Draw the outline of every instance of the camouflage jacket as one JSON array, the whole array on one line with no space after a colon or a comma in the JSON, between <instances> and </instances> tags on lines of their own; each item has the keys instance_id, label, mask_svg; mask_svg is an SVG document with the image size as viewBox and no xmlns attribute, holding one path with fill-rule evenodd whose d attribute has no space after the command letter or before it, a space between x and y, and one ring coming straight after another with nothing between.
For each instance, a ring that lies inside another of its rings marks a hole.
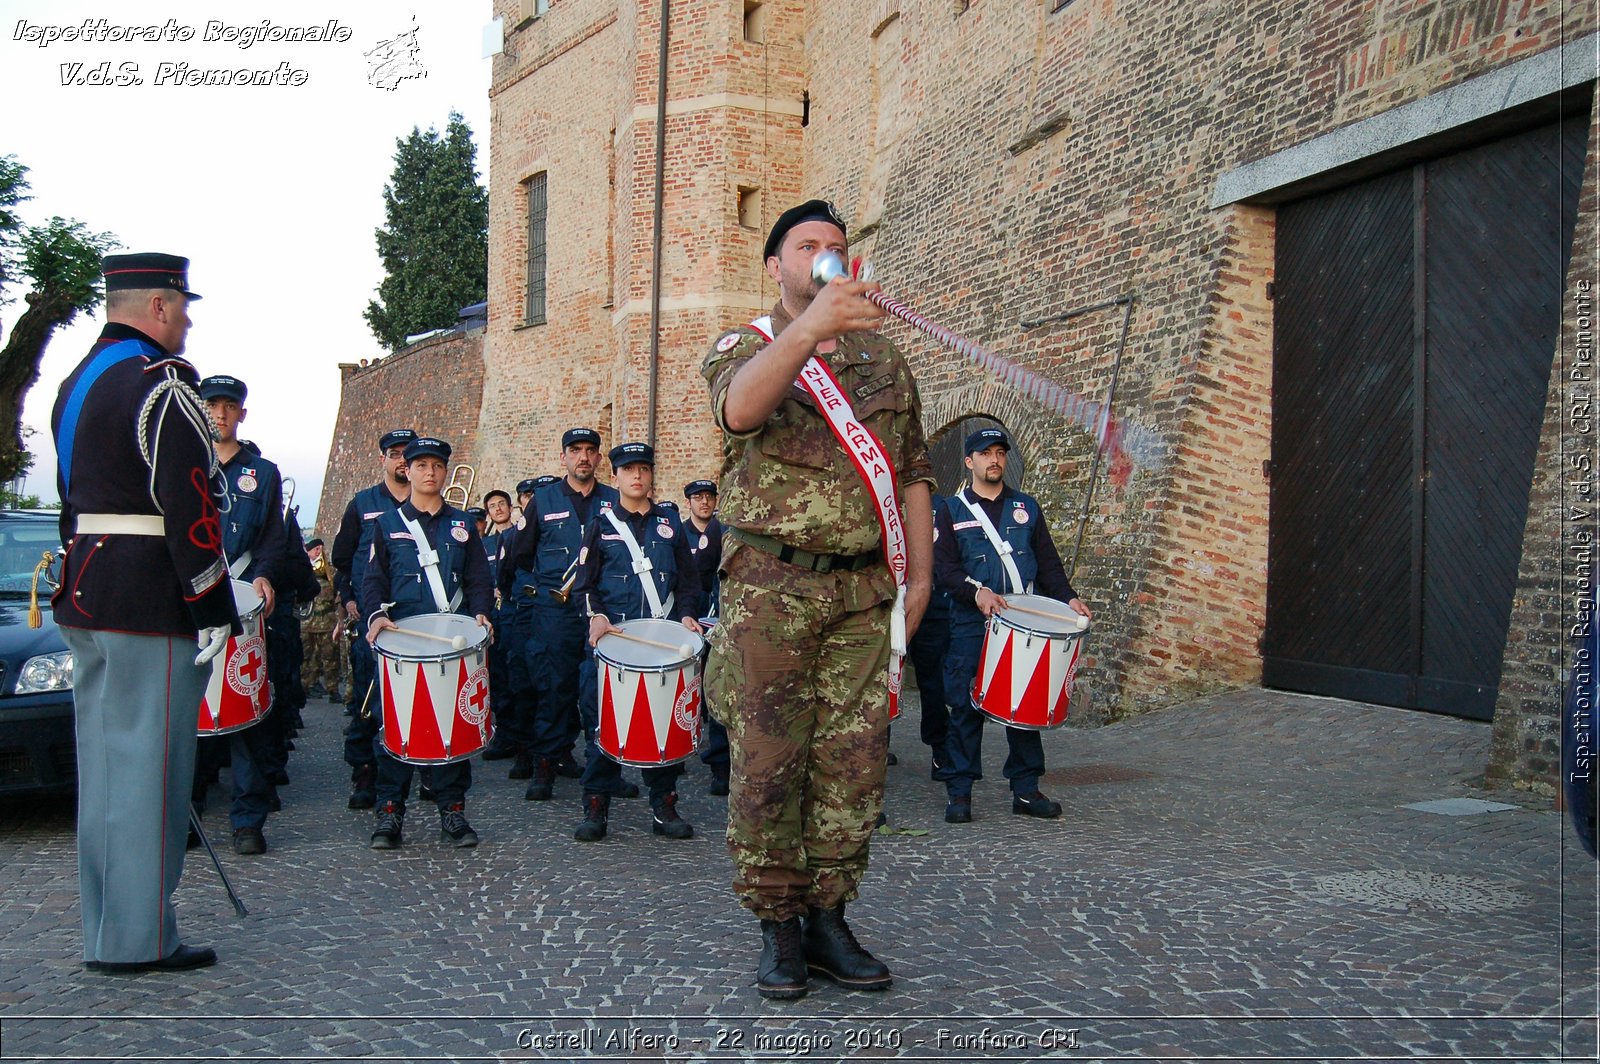
<instances>
[{"instance_id":1,"label":"camouflage jacket","mask_svg":"<svg viewBox=\"0 0 1600 1064\"><path fill-rule=\"evenodd\" d=\"M727 330L714 342L701 370L709 384L714 418L723 435L718 517L728 526L768 536L795 548L816 553L860 554L881 547L881 530L874 502L852 460L809 395L797 382L766 422L754 431L739 433L728 430L723 412L727 388L735 373L769 341L755 327L743 326ZM847 394L858 420L879 438L896 469L898 489L919 481L933 483L916 384L904 358L884 336L871 332L846 334L834 353L823 357ZM771 333L775 336L792 321L780 302L771 312ZM725 540L724 563L740 548L736 540Z\"/></svg>"}]
</instances>

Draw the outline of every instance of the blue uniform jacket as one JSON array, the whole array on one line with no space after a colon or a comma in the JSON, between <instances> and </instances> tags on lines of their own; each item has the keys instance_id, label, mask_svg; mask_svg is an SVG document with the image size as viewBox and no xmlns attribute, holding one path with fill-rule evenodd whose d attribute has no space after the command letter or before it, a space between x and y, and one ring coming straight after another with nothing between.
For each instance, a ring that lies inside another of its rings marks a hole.
<instances>
[{"instance_id":1,"label":"blue uniform jacket","mask_svg":"<svg viewBox=\"0 0 1600 1064\"><path fill-rule=\"evenodd\" d=\"M585 534L573 595L583 616L606 615L613 623L651 616L640 575L634 572L633 557L622 536L602 512L597 511ZM675 598L664 619L699 618L703 602L699 571L676 513L654 504L646 514L626 510L618 503L614 511L632 533L645 559L651 563L649 575L663 604L672 595Z\"/></svg>"},{"instance_id":2,"label":"blue uniform jacket","mask_svg":"<svg viewBox=\"0 0 1600 1064\"><path fill-rule=\"evenodd\" d=\"M550 605L556 604L548 594L561 587L582 546L587 525L598 515L598 505L605 503L619 504L620 497L614 487L597 484L587 496L574 491L564 478L536 489L519 524L510 564L503 566L501 587L504 596L517 593L527 584L537 588L536 598Z\"/></svg>"},{"instance_id":3,"label":"blue uniform jacket","mask_svg":"<svg viewBox=\"0 0 1600 1064\"><path fill-rule=\"evenodd\" d=\"M244 447L220 468L228 496L228 510L220 514L224 552L231 563L249 551L252 562L234 578L247 582L263 577L273 580L278 578L286 542L283 516L281 475L276 465Z\"/></svg>"},{"instance_id":4,"label":"blue uniform jacket","mask_svg":"<svg viewBox=\"0 0 1600 1064\"><path fill-rule=\"evenodd\" d=\"M377 520L384 513L398 509L403 501L395 498L382 481L357 493L346 506L330 555L335 571L334 585L341 603L356 602L360 595L363 579Z\"/></svg>"},{"instance_id":5,"label":"blue uniform jacket","mask_svg":"<svg viewBox=\"0 0 1600 1064\"><path fill-rule=\"evenodd\" d=\"M483 547L471 516L447 503L435 514L419 513L409 501L379 517L365 570L360 601L362 615L368 625L379 612L397 621L424 613L452 612L438 608L419 557L415 539L401 517L409 517L420 525L431 547L439 553L439 573L446 597L453 598L458 588L463 591L461 602L454 612L470 616L491 614L494 594Z\"/></svg>"}]
</instances>

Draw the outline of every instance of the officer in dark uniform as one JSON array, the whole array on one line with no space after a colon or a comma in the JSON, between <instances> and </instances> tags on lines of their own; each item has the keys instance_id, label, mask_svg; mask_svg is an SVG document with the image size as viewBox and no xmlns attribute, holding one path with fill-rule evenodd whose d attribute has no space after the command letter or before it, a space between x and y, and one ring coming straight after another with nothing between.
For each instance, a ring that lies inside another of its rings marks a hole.
<instances>
[{"instance_id":1,"label":"officer in dark uniform","mask_svg":"<svg viewBox=\"0 0 1600 1064\"><path fill-rule=\"evenodd\" d=\"M368 699L373 686L375 662L359 627L360 612L357 603L379 516L396 509L409 497L410 487L406 478L404 450L418 435L410 428L387 431L378 441L383 480L357 493L347 505L334 541L331 558L335 571L335 588L346 617L346 628L352 635L350 649L351 683L346 712L351 718L345 730L344 757L352 770L353 789L347 804L350 809L372 808L375 801L375 740L381 715L374 713Z\"/></svg>"},{"instance_id":2,"label":"officer in dark uniform","mask_svg":"<svg viewBox=\"0 0 1600 1064\"><path fill-rule=\"evenodd\" d=\"M622 621L654 616L680 622L690 631L701 632L698 620L703 602L699 571L676 511L650 501L654 469L654 449L641 441L614 446L609 455L617 483L618 500L600 502L600 510L588 523L581 546L573 596L589 626L580 675L580 702L588 745L582 782L584 819L574 833L578 841L598 841L606 836L610 799L622 784L621 767L598 749L598 677L593 655L594 644ZM641 770L650 794L653 833L676 839L692 838L692 826L677 814L675 784L684 767L681 763ZM636 553L649 566L641 572Z\"/></svg>"},{"instance_id":3,"label":"officer in dark uniform","mask_svg":"<svg viewBox=\"0 0 1600 1064\"><path fill-rule=\"evenodd\" d=\"M491 708L495 722L495 733L490 745L495 751L494 756L486 748L484 760L502 759L512 750L505 734L512 716L510 692L508 642L513 628L510 604L504 602L499 589L499 576L508 541L515 530L511 522L510 495L503 490L495 489L485 494L483 507L488 527L482 538L492 582L495 586L495 604L490 618L498 635L489 651L490 691ZM527 765L531 777L531 759Z\"/></svg>"},{"instance_id":4,"label":"officer in dark uniform","mask_svg":"<svg viewBox=\"0 0 1600 1064\"><path fill-rule=\"evenodd\" d=\"M107 323L89 354L61 385L52 415L65 558L52 612L74 660L80 906L86 967L104 971L179 970L215 964L215 951L181 943L171 897L181 877L199 707L213 658L239 628L212 492L216 467L209 424L197 393L198 376L182 354L189 323L188 259L164 254L127 254L104 258Z\"/></svg>"},{"instance_id":5,"label":"officer in dark uniform","mask_svg":"<svg viewBox=\"0 0 1600 1064\"><path fill-rule=\"evenodd\" d=\"M593 428L569 428L563 435L561 460L568 475L536 488L519 521L512 562L502 574L502 590L533 601L524 653L526 668L532 684L534 773L524 796L530 800L551 799L557 763L574 741L579 698L579 674L583 666L586 623L570 600L583 536L600 503L618 501L617 489L598 483L595 474L600 458L600 436Z\"/></svg>"},{"instance_id":6,"label":"officer in dark uniform","mask_svg":"<svg viewBox=\"0 0 1600 1064\"><path fill-rule=\"evenodd\" d=\"M683 524L699 572L706 617L715 617L718 612L716 592L722 547L722 525L715 513L718 489L715 480L702 479L689 482L683 490L689 508ZM726 796L728 792L729 766L729 749L726 728L715 718L713 708L703 702L704 741L699 756L713 777L708 793L715 796Z\"/></svg>"},{"instance_id":7,"label":"officer in dark uniform","mask_svg":"<svg viewBox=\"0 0 1600 1064\"><path fill-rule=\"evenodd\" d=\"M293 747L291 740L303 724L301 716L307 697L301 678L305 654L298 605L316 601L321 587L306 551L297 507L286 506L283 515L283 551L277 573L272 577L278 605L268 623L268 670L271 678L274 702L268 717L260 724L274 729L268 777L277 786L288 785L287 758ZM255 450L254 444L244 440L245 446Z\"/></svg>"},{"instance_id":8,"label":"officer in dark uniform","mask_svg":"<svg viewBox=\"0 0 1600 1064\"><path fill-rule=\"evenodd\" d=\"M454 612L475 617L482 626L492 629L489 617L493 604L493 588L482 544L468 514L444 501L442 493L451 452L449 445L433 437L420 437L408 443L404 453L412 493L407 501L378 517L369 561L364 570L360 601L369 642L407 618L427 613ZM377 821L370 843L373 849L392 849L401 845L406 801L414 767L395 758L380 746L377 750ZM465 796L471 784L471 760L430 767L430 785L441 817L441 839L457 847L477 846L479 839L464 816ZM437 557L438 590L434 589L415 538L418 528Z\"/></svg>"},{"instance_id":9,"label":"officer in dark uniform","mask_svg":"<svg viewBox=\"0 0 1600 1064\"><path fill-rule=\"evenodd\" d=\"M1038 593L1064 602L1086 618L1090 613L1070 584L1036 499L1006 486L1003 478L1011 441L1002 428L985 428L969 434L965 442L965 462L971 481L935 512L934 577L951 598L950 638L943 679L949 714L947 741L950 767L940 774L949 792L945 821L964 824L972 819L972 784L981 777L981 739L986 716L971 706L970 693L978 667L986 618L1005 605L1005 595L1029 593L1036 582ZM1038 790L1045 767L1040 732L1006 727L1009 752L1003 771L1011 786L1013 813L1041 818L1060 817L1061 806ZM991 542L981 512L1006 549L1004 555Z\"/></svg>"},{"instance_id":10,"label":"officer in dark uniform","mask_svg":"<svg viewBox=\"0 0 1600 1064\"><path fill-rule=\"evenodd\" d=\"M213 375L201 381L200 393L216 432L216 449L226 494L219 507L224 549L232 578L251 585L264 604L263 625L268 627L278 597L274 583L286 545L283 518L282 478L275 464L242 445L237 428L247 418L245 383L233 376ZM231 766L232 800L230 811L234 852L243 855L263 854L266 850L263 828L268 813L279 804L271 771L277 760L275 748L282 740L279 724L264 721L224 736L200 738L196 777L204 786L226 755ZM271 628L267 630L269 679L282 683L282 669L272 664ZM268 715L281 711L276 697Z\"/></svg>"}]
</instances>

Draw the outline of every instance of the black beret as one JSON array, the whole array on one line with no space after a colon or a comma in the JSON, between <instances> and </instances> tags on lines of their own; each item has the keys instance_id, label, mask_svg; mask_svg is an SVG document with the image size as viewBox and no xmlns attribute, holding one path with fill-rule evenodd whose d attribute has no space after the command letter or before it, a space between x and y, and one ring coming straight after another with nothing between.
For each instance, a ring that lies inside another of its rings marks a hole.
<instances>
[{"instance_id":1,"label":"black beret","mask_svg":"<svg viewBox=\"0 0 1600 1064\"><path fill-rule=\"evenodd\" d=\"M715 481L707 479L694 480L684 486L683 492L686 498L703 493L718 494L718 487Z\"/></svg>"},{"instance_id":2,"label":"black beret","mask_svg":"<svg viewBox=\"0 0 1600 1064\"><path fill-rule=\"evenodd\" d=\"M592 444L598 448L601 444L601 438L598 432L591 428L580 428L570 428L563 434L561 444L563 450L577 443L587 442Z\"/></svg>"},{"instance_id":3,"label":"black beret","mask_svg":"<svg viewBox=\"0 0 1600 1064\"><path fill-rule=\"evenodd\" d=\"M136 253L105 256L101 263L107 291L153 289L178 291L193 301L202 298L187 288L188 258L160 253Z\"/></svg>"},{"instance_id":4,"label":"black beret","mask_svg":"<svg viewBox=\"0 0 1600 1064\"><path fill-rule=\"evenodd\" d=\"M224 398L231 399L241 404L245 402L247 394L247 386L237 378L226 375L213 375L200 381L200 393L202 400L210 400L216 398Z\"/></svg>"},{"instance_id":5,"label":"black beret","mask_svg":"<svg viewBox=\"0 0 1600 1064\"><path fill-rule=\"evenodd\" d=\"M628 442L612 448L608 456L613 469L619 469L627 465L642 463L654 466L655 461L653 447L643 442Z\"/></svg>"},{"instance_id":6,"label":"black beret","mask_svg":"<svg viewBox=\"0 0 1600 1064\"><path fill-rule=\"evenodd\" d=\"M315 547L326 546L322 538L313 538L306 543L306 549L308 550Z\"/></svg>"},{"instance_id":7,"label":"black beret","mask_svg":"<svg viewBox=\"0 0 1600 1064\"><path fill-rule=\"evenodd\" d=\"M448 464L451 456L451 448L449 444L436 438L428 437L418 437L410 442L406 447L404 454L404 460L408 463L422 456L435 456Z\"/></svg>"},{"instance_id":8,"label":"black beret","mask_svg":"<svg viewBox=\"0 0 1600 1064\"><path fill-rule=\"evenodd\" d=\"M414 430L408 428L391 430L379 438L379 452L386 452L393 447L407 445L418 436Z\"/></svg>"},{"instance_id":9,"label":"black beret","mask_svg":"<svg viewBox=\"0 0 1600 1064\"><path fill-rule=\"evenodd\" d=\"M837 227L841 233L847 235L846 225L829 201L813 199L789 209L781 214L770 232L763 249L763 261L778 254L785 236L795 226L807 221L824 221Z\"/></svg>"},{"instance_id":10,"label":"black beret","mask_svg":"<svg viewBox=\"0 0 1600 1064\"><path fill-rule=\"evenodd\" d=\"M965 443L964 454L968 455L985 450L991 446L998 444L1004 446L1008 453L1011 448L1011 442L1008 435L1003 429L996 427L989 427L975 431L967 436Z\"/></svg>"}]
</instances>

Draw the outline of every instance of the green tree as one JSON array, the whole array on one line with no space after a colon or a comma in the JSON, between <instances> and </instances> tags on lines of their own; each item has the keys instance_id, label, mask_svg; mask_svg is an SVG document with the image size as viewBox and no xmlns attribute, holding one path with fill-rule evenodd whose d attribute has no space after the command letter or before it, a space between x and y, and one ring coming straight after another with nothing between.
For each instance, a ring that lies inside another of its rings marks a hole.
<instances>
[{"instance_id":1,"label":"green tree","mask_svg":"<svg viewBox=\"0 0 1600 1064\"><path fill-rule=\"evenodd\" d=\"M12 325L4 347L0 349L0 481L12 481L32 464L20 434L20 414L25 397L38 378L41 358L54 330L69 324L79 312L93 310L102 301L101 258L120 244L111 233L94 233L77 221L54 217L42 225L25 225L13 209L28 198L27 168L9 155L0 160L0 298L6 286L26 278L25 309ZM20 251L20 263L13 260Z\"/></svg>"},{"instance_id":2,"label":"green tree","mask_svg":"<svg viewBox=\"0 0 1600 1064\"><path fill-rule=\"evenodd\" d=\"M364 317L375 336L391 351L403 346L406 336L456 325L460 308L486 299L488 192L478 183L472 132L459 114L452 112L442 137L432 126L425 134L415 127L409 136L398 140L391 182L384 187L386 224L374 232L385 272L376 301L369 302Z\"/></svg>"}]
</instances>

